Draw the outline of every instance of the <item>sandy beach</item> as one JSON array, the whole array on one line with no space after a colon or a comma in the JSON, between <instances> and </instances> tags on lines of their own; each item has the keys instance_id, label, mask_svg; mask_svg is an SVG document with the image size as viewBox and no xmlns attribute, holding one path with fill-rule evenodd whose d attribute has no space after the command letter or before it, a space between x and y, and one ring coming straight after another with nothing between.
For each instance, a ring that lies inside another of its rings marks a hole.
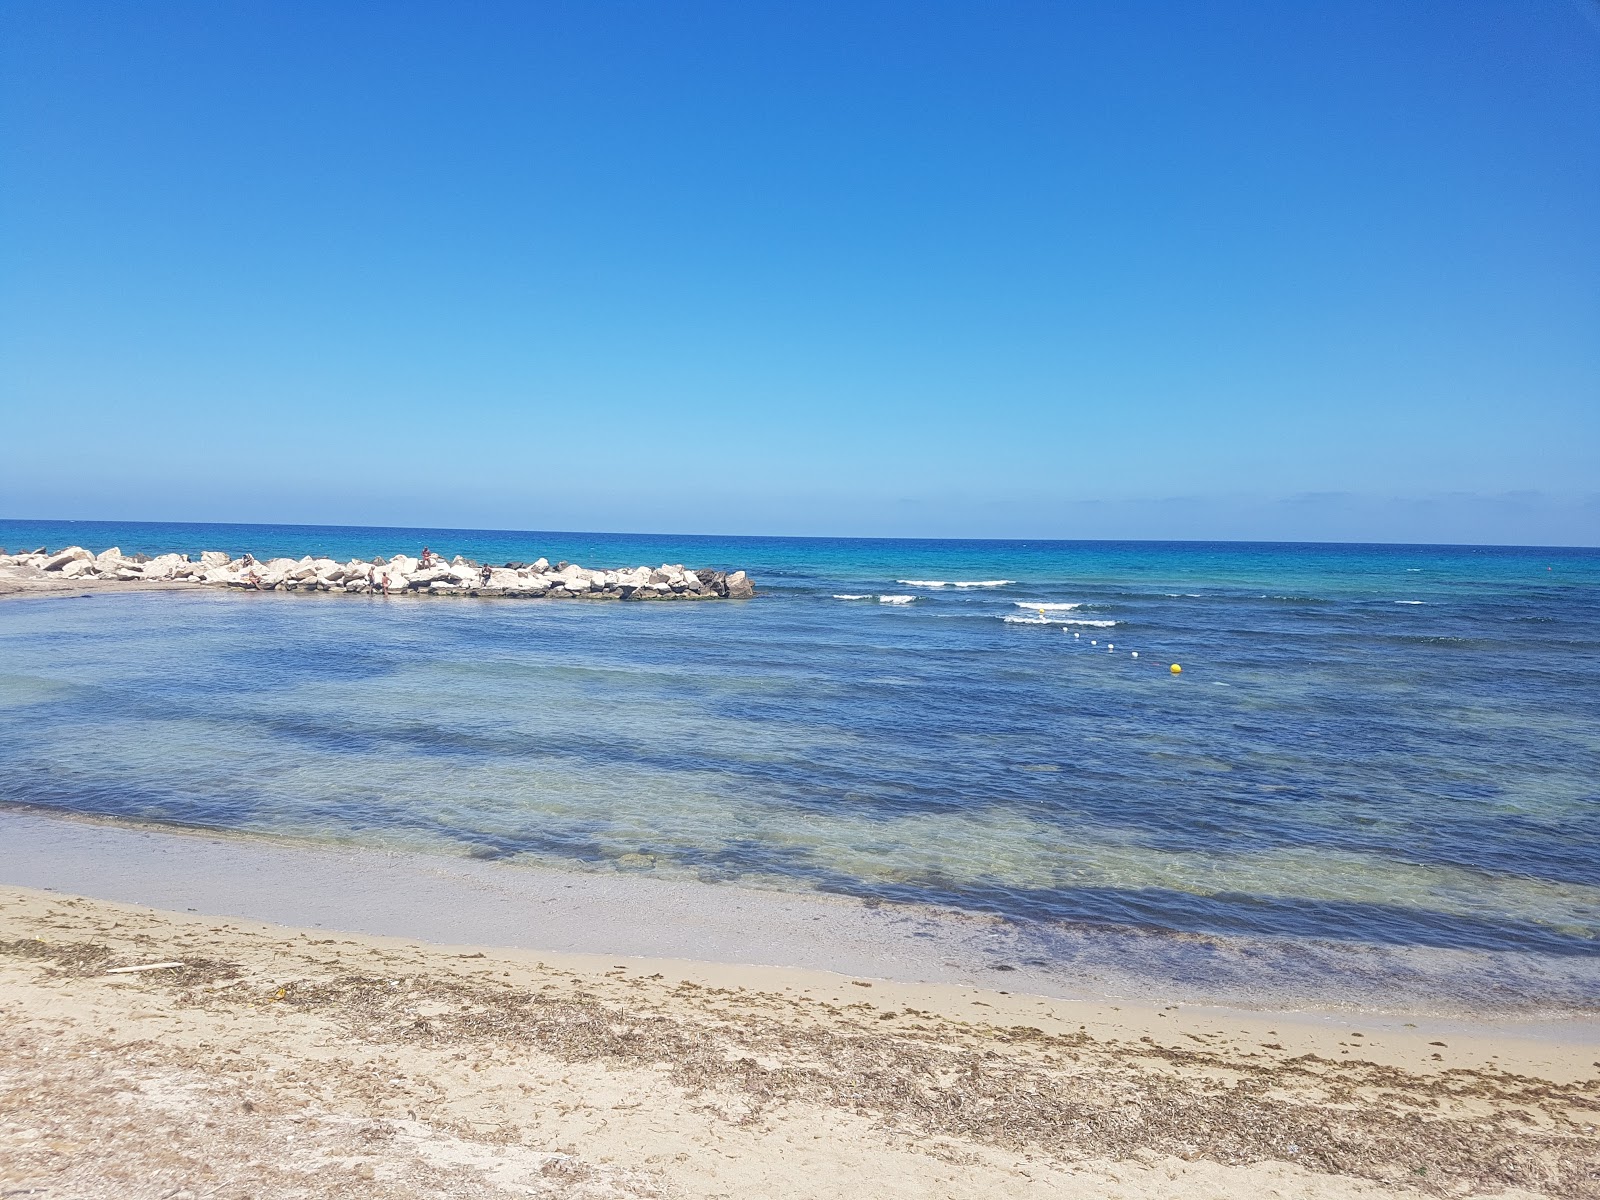
<instances>
[{"instance_id":1,"label":"sandy beach","mask_svg":"<svg viewBox=\"0 0 1600 1200\"><path fill-rule=\"evenodd\" d=\"M1600 1044L1458 1028L1445 1037L1426 1025L1164 1005L1107 1004L772 967L450 946L171 912L9 885L0 889L0 1120L4 1195L41 1197L452 1196L872 1196L1319 1197L1477 1194L1574 1197L1600 1195Z\"/></svg>"}]
</instances>

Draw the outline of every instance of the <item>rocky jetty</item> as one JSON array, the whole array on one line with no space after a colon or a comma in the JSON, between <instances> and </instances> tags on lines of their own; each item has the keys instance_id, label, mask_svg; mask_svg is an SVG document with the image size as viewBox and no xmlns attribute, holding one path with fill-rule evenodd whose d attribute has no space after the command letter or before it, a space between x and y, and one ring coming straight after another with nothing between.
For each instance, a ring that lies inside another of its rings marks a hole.
<instances>
[{"instance_id":1,"label":"rocky jetty","mask_svg":"<svg viewBox=\"0 0 1600 1200\"><path fill-rule=\"evenodd\" d=\"M545 557L530 563L481 564L460 556L447 560L430 552L425 559L405 555L341 562L325 557L257 559L248 554L235 558L222 551L206 551L196 558L172 553L157 556L125 555L115 546L98 554L74 545L53 553L41 548L30 553L0 554L0 567L15 578L60 581L181 584L267 591L311 591L398 596L470 596L538 599L643 600L745 599L756 593L745 571L693 570L680 565L642 566L617 570L591 570L564 561L552 564Z\"/></svg>"}]
</instances>

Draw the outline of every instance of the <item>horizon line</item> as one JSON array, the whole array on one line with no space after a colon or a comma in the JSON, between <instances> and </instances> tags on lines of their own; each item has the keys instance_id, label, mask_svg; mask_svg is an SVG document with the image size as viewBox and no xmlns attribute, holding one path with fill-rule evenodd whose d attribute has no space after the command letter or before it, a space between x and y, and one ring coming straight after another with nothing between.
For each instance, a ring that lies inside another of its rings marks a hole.
<instances>
[{"instance_id":1,"label":"horizon line","mask_svg":"<svg viewBox=\"0 0 1600 1200\"><path fill-rule=\"evenodd\" d=\"M1015 544L1100 544L1377 547L1427 549L1600 551L1600 545L1545 543L1346 541L1327 539L1150 538L956 537L873 535L691 533L648 531L525 529L502 527L470 527L348 524L252 521L181 521L122 518L48 518L0 517L0 523L74 525L78 524L179 526L198 525L229 527L385 531L452 534L515 534L572 537L678 538L768 541L901 542Z\"/></svg>"}]
</instances>

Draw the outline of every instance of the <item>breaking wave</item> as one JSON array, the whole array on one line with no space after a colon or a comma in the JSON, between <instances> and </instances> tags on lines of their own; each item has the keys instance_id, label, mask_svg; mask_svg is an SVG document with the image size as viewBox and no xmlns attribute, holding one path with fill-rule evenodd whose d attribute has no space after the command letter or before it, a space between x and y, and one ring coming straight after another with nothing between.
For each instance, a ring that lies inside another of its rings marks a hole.
<instances>
[{"instance_id":1,"label":"breaking wave","mask_svg":"<svg viewBox=\"0 0 1600 1200\"><path fill-rule=\"evenodd\" d=\"M1052 618L1041 616L1033 617L1006 615L1001 618L1005 623L1039 625L1083 626L1098 627L1115 627L1118 621L1107 619L1100 620L1090 619Z\"/></svg>"}]
</instances>

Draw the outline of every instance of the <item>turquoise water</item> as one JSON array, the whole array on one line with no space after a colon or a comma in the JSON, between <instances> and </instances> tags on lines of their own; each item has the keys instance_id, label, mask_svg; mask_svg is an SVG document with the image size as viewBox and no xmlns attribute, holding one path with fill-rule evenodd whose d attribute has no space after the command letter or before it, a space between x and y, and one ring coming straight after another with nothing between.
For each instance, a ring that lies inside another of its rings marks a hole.
<instances>
[{"instance_id":1,"label":"turquoise water","mask_svg":"<svg viewBox=\"0 0 1600 1200\"><path fill-rule=\"evenodd\" d=\"M75 813L921 902L1052 928L1087 925L1287 943L1339 943L1597 963L1600 948L1600 550L1381 546L812 540L276 527L0 522L0 545L192 551L356 555L432 549L494 561L566 558L590 567L670 562L751 570L762 595L752 603L588 605L206 592L30 600L0 606L0 800ZM1563 1003L1600 1004L1596 974L1568 973Z\"/></svg>"}]
</instances>

